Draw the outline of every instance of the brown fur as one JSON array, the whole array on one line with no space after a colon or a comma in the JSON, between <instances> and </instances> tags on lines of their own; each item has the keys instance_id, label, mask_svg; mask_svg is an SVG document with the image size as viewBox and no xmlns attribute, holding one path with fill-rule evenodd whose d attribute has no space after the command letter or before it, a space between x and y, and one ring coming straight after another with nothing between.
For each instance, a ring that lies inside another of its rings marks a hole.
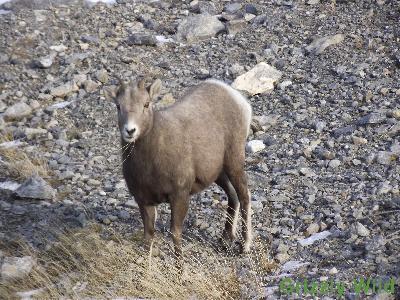
<instances>
[{"instance_id":1,"label":"brown fur","mask_svg":"<svg viewBox=\"0 0 400 300\"><path fill-rule=\"evenodd\" d=\"M129 190L139 205L143 220L146 239L151 241L154 234L155 208L158 203L167 202L171 204L171 228L177 253L180 254L182 225L188 209L190 195L200 192L215 182L225 190L229 200L228 217L225 227L224 238L232 240L235 234L232 227L232 221L239 200L243 219L247 221L243 229L244 239L250 243L251 238L250 217L250 206L246 175L244 171L245 147L249 125L246 120L245 111L225 88L213 82L207 81L190 90L179 102L164 110L153 111L151 103L147 110L144 106L157 95L152 95L154 84L146 89L143 82L120 86L118 92L107 92L126 112L132 112L134 120L142 129L140 135L134 143L130 145L122 138L122 145L126 148L123 154L123 173ZM119 115L121 134L126 119L121 111Z\"/></svg>"}]
</instances>

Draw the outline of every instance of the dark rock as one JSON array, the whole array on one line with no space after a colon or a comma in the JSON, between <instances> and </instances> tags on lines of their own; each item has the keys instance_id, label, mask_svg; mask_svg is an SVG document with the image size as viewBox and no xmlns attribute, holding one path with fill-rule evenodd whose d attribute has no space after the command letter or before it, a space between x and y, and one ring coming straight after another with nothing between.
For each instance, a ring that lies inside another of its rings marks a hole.
<instances>
[{"instance_id":1,"label":"dark rock","mask_svg":"<svg viewBox=\"0 0 400 300\"><path fill-rule=\"evenodd\" d=\"M157 41L155 37L155 36L147 34L138 33L134 33L129 36L127 40L127 44L131 46L136 45L138 45L143 46L141 45L148 46L155 46L157 45Z\"/></svg>"}]
</instances>

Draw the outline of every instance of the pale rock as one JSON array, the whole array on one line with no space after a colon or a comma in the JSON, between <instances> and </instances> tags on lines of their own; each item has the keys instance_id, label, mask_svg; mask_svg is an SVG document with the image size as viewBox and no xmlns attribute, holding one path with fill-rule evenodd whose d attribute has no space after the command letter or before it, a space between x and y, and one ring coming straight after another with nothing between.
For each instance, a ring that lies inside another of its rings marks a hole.
<instances>
[{"instance_id":1,"label":"pale rock","mask_svg":"<svg viewBox=\"0 0 400 300\"><path fill-rule=\"evenodd\" d=\"M272 91L274 89L274 85L282 76L282 72L281 72L268 64L264 62L261 62L252 69L236 78L232 85L232 87L238 90L242 90L246 91L252 95L264 93Z\"/></svg>"},{"instance_id":2,"label":"pale rock","mask_svg":"<svg viewBox=\"0 0 400 300\"><path fill-rule=\"evenodd\" d=\"M250 153L255 153L261 151L265 148L265 145L263 141L261 140L251 140L253 141L249 141L246 146L246 150Z\"/></svg>"},{"instance_id":3,"label":"pale rock","mask_svg":"<svg viewBox=\"0 0 400 300\"><path fill-rule=\"evenodd\" d=\"M26 256L22 257L5 257L2 264L1 269L1 277L3 280L7 280L22 279L29 274L36 263L34 259L30 256Z\"/></svg>"},{"instance_id":4,"label":"pale rock","mask_svg":"<svg viewBox=\"0 0 400 300\"><path fill-rule=\"evenodd\" d=\"M317 233L319 230L319 225L316 223L312 223L307 227L306 231L308 235L311 235Z\"/></svg>"},{"instance_id":5,"label":"pale rock","mask_svg":"<svg viewBox=\"0 0 400 300\"><path fill-rule=\"evenodd\" d=\"M51 90L50 93L53 97L58 97L62 98L70 94L79 90L79 88L73 80L62 85L56 87Z\"/></svg>"},{"instance_id":6,"label":"pale rock","mask_svg":"<svg viewBox=\"0 0 400 300\"><path fill-rule=\"evenodd\" d=\"M13 105L7 108L5 112L4 113L4 120L8 121L15 120L19 120L25 117L30 115L32 113L32 109L29 105L24 102L18 102Z\"/></svg>"}]
</instances>

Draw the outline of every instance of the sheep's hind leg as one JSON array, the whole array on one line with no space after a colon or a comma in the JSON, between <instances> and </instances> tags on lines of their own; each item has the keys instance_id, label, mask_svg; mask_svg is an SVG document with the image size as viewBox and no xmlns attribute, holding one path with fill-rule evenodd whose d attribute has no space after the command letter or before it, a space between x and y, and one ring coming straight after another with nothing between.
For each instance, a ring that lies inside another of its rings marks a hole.
<instances>
[{"instance_id":1,"label":"sheep's hind leg","mask_svg":"<svg viewBox=\"0 0 400 300\"><path fill-rule=\"evenodd\" d=\"M189 193L185 194L175 195L172 200L172 197L170 202L171 210L171 231L174 244L175 252L176 257L181 260L182 252L182 231L183 225L189 206Z\"/></svg>"},{"instance_id":2,"label":"sheep's hind leg","mask_svg":"<svg viewBox=\"0 0 400 300\"><path fill-rule=\"evenodd\" d=\"M232 243L236 237L238 219L239 215L239 202L237 194L233 186L225 172L222 172L216 181L216 184L222 188L226 194L228 198L227 217L225 224L225 226L222 237L225 240L223 241Z\"/></svg>"},{"instance_id":3,"label":"sheep's hind leg","mask_svg":"<svg viewBox=\"0 0 400 300\"><path fill-rule=\"evenodd\" d=\"M247 178L244 169L244 157L242 165L236 160L235 162L228 166L226 171L229 179L235 189L239 199L240 204L240 208L242 219L242 234L244 242L242 246L242 250L245 254L250 251L252 240L251 208L250 195L247 183Z\"/></svg>"}]
</instances>

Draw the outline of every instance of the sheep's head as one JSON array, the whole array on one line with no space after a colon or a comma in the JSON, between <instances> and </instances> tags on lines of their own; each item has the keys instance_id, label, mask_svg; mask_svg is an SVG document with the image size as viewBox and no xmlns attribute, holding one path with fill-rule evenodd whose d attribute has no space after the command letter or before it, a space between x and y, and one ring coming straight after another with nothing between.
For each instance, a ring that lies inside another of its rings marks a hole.
<instances>
[{"instance_id":1,"label":"sheep's head","mask_svg":"<svg viewBox=\"0 0 400 300\"><path fill-rule=\"evenodd\" d=\"M118 112L118 119L121 136L124 141L128 143L134 143L146 130L148 128L153 116L153 109L152 102L159 94L161 87L161 81L158 79L154 81L151 85L147 86L144 79L137 82L124 83L121 79L119 86L108 87L104 89L104 92L106 99L112 99L116 105Z\"/></svg>"}]
</instances>

